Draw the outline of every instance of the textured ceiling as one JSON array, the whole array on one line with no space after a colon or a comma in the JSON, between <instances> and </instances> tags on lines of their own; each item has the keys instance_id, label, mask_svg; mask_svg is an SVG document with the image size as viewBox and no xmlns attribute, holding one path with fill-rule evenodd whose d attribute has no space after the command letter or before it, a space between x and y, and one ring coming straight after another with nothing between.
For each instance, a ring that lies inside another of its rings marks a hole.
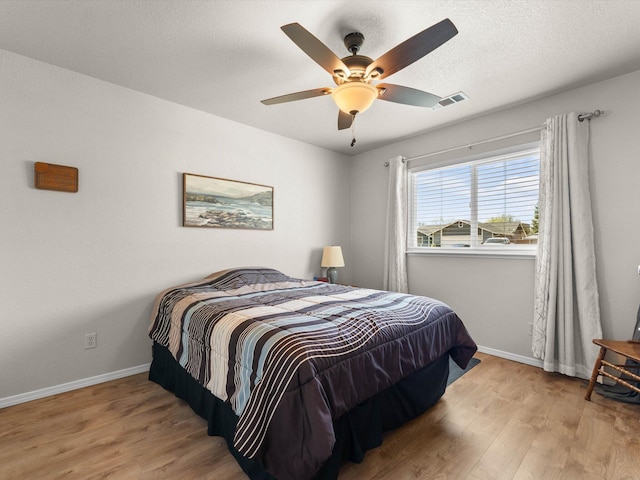
<instances>
[{"instance_id":1,"label":"textured ceiling","mask_svg":"<svg viewBox=\"0 0 640 480\"><path fill-rule=\"evenodd\" d=\"M221 0L201 1L43 0L21 1L1 0L0 5L0 48L291 138L347 154L355 154L473 116L640 69L640 0L553 0L289 1ZM427 56L385 80L444 96L463 90L471 99L439 110L433 110L378 101L355 121L357 146L350 148L351 130L337 131L337 108L329 97L321 97L266 107L259 100L288 93L333 85L330 76L307 56L279 29L281 25L298 21L340 57L348 55L341 39L350 31L360 31L367 37L360 53L375 59L402 41L445 18L451 18L460 34Z\"/></svg>"}]
</instances>

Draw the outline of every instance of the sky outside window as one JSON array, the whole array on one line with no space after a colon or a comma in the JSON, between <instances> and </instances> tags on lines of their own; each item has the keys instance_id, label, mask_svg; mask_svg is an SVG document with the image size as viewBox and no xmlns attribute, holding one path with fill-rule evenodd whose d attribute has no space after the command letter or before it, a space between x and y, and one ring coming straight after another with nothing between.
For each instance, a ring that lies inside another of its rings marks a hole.
<instances>
[{"instance_id":1,"label":"sky outside window","mask_svg":"<svg viewBox=\"0 0 640 480\"><path fill-rule=\"evenodd\" d=\"M498 219L517 221L531 224L538 200L539 182L539 154L535 152L524 156L502 160L456 166L424 171L415 174L415 209L417 225L444 225L457 220L471 220L472 181L473 169L477 172L478 222L496 221Z\"/></svg>"}]
</instances>

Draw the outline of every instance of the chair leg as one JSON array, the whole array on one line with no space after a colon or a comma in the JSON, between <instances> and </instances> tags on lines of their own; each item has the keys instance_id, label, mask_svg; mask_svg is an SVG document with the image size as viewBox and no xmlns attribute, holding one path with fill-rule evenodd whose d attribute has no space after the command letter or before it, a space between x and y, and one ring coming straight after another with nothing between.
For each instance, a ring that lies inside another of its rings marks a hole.
<instances>
[{"instance_id":1,"label":"chair leg","mask_svg":"<svg viewBox=\"0 0 640 480\"><path fill-rule=\"evenodd\" d=\"M589 385L585 397L586 400L589 401L591 400L591 395L593 390L601 367L602 361L605 356L607 350L605 347L601 347L598 357L594 365L593 371L590 380Z\"/></svg>"}]
</instances>

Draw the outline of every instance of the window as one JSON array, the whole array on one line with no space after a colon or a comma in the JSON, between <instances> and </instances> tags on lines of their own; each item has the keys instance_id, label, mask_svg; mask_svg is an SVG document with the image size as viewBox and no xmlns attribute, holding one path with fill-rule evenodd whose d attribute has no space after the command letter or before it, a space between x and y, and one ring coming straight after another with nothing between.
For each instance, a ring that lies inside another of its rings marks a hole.
<instances>
[{"instance_id":1,"label":"window","mask_svg":"<svg viewBox=\"0 0 640 480\"><path fill-rule=\"evenodd\" d=\"M410 170L410 209L411 213L409 239L409 247L428 248L465 248L491 252L519 249L532 249L537 242L539 177L539 148L530 148L503 155L489 155L481 159L439 168L418 168Z\"/></svg>"}]
</instances>

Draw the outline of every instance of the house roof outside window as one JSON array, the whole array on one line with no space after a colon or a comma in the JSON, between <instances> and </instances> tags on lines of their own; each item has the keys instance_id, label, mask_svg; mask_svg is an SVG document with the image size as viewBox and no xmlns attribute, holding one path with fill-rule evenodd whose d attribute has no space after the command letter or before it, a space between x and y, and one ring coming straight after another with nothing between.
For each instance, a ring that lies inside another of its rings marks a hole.
<instances>
[{"instance_id":1,"label":"house roof outside window","mask_svg":"<svg viewBox=\"0 0 640 480\"><path fill-rule=\"evenodd\" d=\"M509 222L478 222L478 228L483 231L482 237L489 236L507 237L511 240L520 240L524 239L529 235L530 227L529 223L514 221ZM470 228L471 225L469 220L462 219L458 219L443 225L429 225L417 227L418 234L431 237L439 232L445 237L447 234L446 229L459 228L460 224ZM485 236L484 232L491 234Z\"/></svg>"}]
</instances>

